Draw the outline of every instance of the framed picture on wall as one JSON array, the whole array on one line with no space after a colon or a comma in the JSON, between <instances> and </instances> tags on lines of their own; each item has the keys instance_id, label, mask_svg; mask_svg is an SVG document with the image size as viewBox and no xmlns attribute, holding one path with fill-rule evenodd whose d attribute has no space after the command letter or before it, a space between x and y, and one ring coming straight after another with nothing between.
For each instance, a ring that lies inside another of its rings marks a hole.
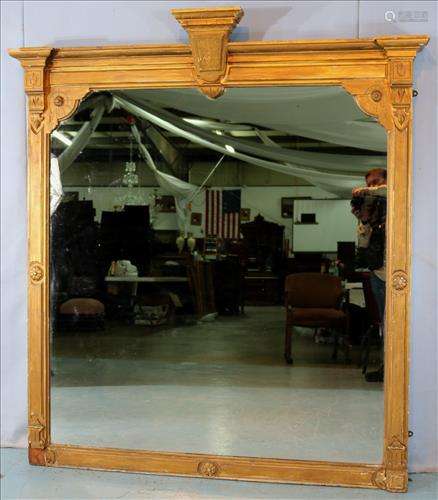
<instances>
[{"instance_id":1,"label":"framed picture on wall","mask_svg":"<svg viewBox=\"0 0 438 500\"><path fill-rule=\"evenodd\" d=\"M168 195L163 195L158 198L157 203L157 207L160 213L161 212L168 213L172 213L176 212L175 200L174 196Z\"/></svg>"},{"instance_id":2,"label":"framed picture on wall","mask_svg":"<svg viewBox=\"0 0 438 500\"><path fill-rule=\"evenodd\" d=\"M198 226L200 226L202 223L202 214L200 213L191 213L191 225Z\"/></svg>"},{"instance_id":3,"label":"framed picture on wall","mask_svg":"<svg viewBox=\"0 0 438 500\"><path fill-rule=\"evenodd\" d=\"M284 218L293 218L294 208L294 198L290 197L282 197L281 200L281 217Z\"/></svg>"},{"instance_id":4,"label":"framed picture on wall","mask_svg":"<svg viewBox=\"0 0 438 500\"><path fill-rule=\"evenodd\" d=\"M241 208L240 211L240 221L243 222L249 222L250 220L250 212L251 212L249 208Z\"/></svg>"}]
</instances>

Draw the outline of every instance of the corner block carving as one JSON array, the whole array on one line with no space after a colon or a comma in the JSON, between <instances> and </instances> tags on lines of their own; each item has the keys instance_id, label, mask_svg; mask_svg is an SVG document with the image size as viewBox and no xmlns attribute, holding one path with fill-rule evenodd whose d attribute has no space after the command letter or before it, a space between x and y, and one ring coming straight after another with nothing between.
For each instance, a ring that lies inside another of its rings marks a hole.
<instances>
[{"instance_id":1,"label":"corner block carving","mask_svg":"<svg viewBox=\"0 0 438 500\"><path fill-rule=\"evenodd\" d=\"M54 448L48 447L44 449L34 448L30 447L28 450L30 464L34 465L43 466L51 466L56 465L57 458L56 453Z\"/></svg>"},{"instance_id":2,"label":"corner block carving","mask_svg":"<svg viewBox=\"0 0 438 500\"><path fill-rule=\"evenodd\" d=\"M49 466L51 465L55 465L56 463L56 453L54 448L49 447L45 449L45 464Z\"/></svg>"},{"instance_id":3,"label":"corner block carving","mask_svg":"<svg viewBox=\"0 0 438 500\"><path fill-rule=\"evenodd\" d=\"M29 446L33 448L44 449L47 445L47 431L46 426L42 417L32 412L30 415L28 430L29 430Z\"/></svg>"},{"instance_id":4,"label":"corner block carving","mask_svg":"<svg viewBox=\"0 0 438 500\"><path fill-rule=\"evenodd\" d=\"M393 492L402 492L407 490L408 475L407 472L407 450L405 445L394 435L386 450L387 459L386 462L386 468L382 468L375 472L372 478L374 485L381 489Z\"/></svg>"},{"instance_id":5,"label":"corner block carving","mask_svg":"<svg viewBox=\"0 0 438 500\"><path fill-rule=\"evenodd\" d=\"M211 98L216 98L223 93L222 79L225 75L227 64L227 47L230 33L242 18L244 12L238 7L228 7L230 8L207 9L175 9L171 12L188 34L193 58L195 78L199 85L201 91Z\"/></svg>"},{"instance_id":6,"label":"corner block carving","mask_svg":"<svg viewBox=\"0 0 438 500\"><path fill-rule=\"evenodd\" d=\"M395 492L400 491L406 491L408 478L407 473L407 451L406 446L395 436L394 435L390 443L387 447L386 487L387 490Z\"/></svg>"},{"instance_id":7,"label":"corner block carving","mask_svg":"<svg viewBox=\"0 0 438 500\"><path fill-rule=\"evenodd\" d=\"M76 88L63 89L61 93L58 88L50 89L50 93L48 95L48 104L46 112L47 120L46 127L46 131L50 132L56 128L62 120L64 120L72 116L76 111L81 101L89 92L89 87L74 87Z\"/></svg>"},{"instance_id":8,"label":"corner block carving","mask_svg":"<svg viewBox=\"0 0 438 500\"><path fill-rule=\"evenodd\" d=\"M389 100L389 93L386 85L381 82L372 82L368 79L354 81L344 80L342 83L343 88L352 95L359 108L365 113L378 119L378 120L385 128L389 129L393 127L391 116L391 106Z\"/></svg>"},{"instance_id":9,"label":"corner block carving","mask_svg":"<svg viewBox=\"0 0 438 500\"><path fill-rule=\"evenodd\" d=\"M218 464L216 462L208 461L203 461L198 464L198 468L197 469L200 474L207 477L213 477L218 475L220 469Z\"/></svg>"},{"instance_id":10,"label":"corner block carving","mask_svg":"<svg viewBox=\"0 0 438 500\"><path fill-rule=\"evenodd\" d=\"M406 449L406 445L401 442L395 435L393 437L390 443L387 447L387 452L388 456L387 467L397 469L402 468L406 468L407 464Z\"/></svg>"}]
</instances>

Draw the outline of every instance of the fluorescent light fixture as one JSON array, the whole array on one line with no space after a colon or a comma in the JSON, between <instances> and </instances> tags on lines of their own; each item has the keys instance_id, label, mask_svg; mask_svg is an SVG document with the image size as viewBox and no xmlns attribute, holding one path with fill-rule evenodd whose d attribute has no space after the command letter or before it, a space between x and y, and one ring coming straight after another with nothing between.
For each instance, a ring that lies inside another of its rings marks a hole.
<instances>
[{"instance_id":1,"label":"fluorescent light fixture","mask_svg":"<svg viewBox=\"0 0 438 500\"><path fill-rule=\"evenodd\" d=\"M204 126L206 122L205 121L205 120L193 118L183 118L183 121L185 121L193 125L200 126Z\"/></svg>"},{"instance_id":2,"label":"fluorescent light fixture","mask_svg":"<svg viewBox=\"0 0 438 500\"><path fill-rule=\"evenodd\" d=\"M220 130L215 130L214 132L218 135L223 135L223 132Z\"/></svg>"},{"instance_id":3,"label":"fluorescent light fixture","mask_svg":"<svg viewBox=\"0 0 438 500\"><path fill-rule=\"evenodd\" d=\"M72 140L71 140L67 137L61 133L55 130L52 133L53 136L66 145L69 146L72 144Z\"/></svg>"},{"instance_id":4,"label":"fluorescent light fixture","mask_svg":"<svg viewBox=\"0 0 438 500\"><path fill-rule=\"evenodd\" d=\"M225 149L230 152L233 153L235 153L235 149L230 145L225 145Z\"/></svg>"}]
</instances>

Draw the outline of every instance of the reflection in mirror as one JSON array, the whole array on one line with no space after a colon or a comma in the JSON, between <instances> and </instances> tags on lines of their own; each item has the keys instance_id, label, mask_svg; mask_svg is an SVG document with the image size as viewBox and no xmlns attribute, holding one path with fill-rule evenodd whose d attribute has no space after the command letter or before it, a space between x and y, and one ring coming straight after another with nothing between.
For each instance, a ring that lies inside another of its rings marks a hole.
<instances>
[{"instance_id":1,"label":"reflection in mirror","mask_svg":"<svg viewBox=\"0 0 438 500\"><path fill-rule=\"evenodd\" d=\"M359 109L351 96L339 87L230 88L221 98L211 101L194 89L168 90L135 90L97 93L82 102L75 115L62 123L52 135L51 184L51 266L52 440L57 443L104 447L280 458L380 463L383 434L383 318L385 290L386 130Z\"/></svg>"}]
</instances>

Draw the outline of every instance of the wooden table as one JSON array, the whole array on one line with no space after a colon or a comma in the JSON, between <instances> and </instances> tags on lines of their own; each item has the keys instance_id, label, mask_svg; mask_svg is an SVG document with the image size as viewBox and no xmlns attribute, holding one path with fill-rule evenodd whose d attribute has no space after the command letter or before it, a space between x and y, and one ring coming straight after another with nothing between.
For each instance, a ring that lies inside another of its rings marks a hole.
<instances>
[{"instance_id":1,"label":"wooden table","mask_svg":"<svg viewBox=\"0 0 438 500\"><path fill-rule=\"evenodd\" d=\"M185 282L189 281L187 277L177 276L148 276L144 277L134 276L107 276L105 279L106 282L136 283L142 283L140 282L151 283L166 283Z\"/></svg>"},{"instance_id":2,"label":"wooden table","mask_svg":"<svg viewBox=\"0 0 438 500\"><path fill-rule=\"evenodd\" d=\"M137 276L107 276L104 281L110 284L132 284L132 295L136 296L137 293L138 283L150 283L154 284L175 283L183 283L188 282L188 278L183 276L143 276L145 277Z\"/></svg>"}]
</instances>

